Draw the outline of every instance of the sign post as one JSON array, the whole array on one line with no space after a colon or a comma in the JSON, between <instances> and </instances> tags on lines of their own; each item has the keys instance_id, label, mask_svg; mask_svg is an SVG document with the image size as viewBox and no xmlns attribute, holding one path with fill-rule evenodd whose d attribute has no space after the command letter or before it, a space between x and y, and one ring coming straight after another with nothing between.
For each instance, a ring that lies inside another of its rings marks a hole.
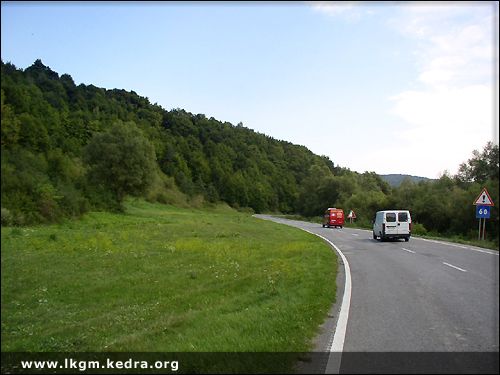
<instances>
[{"instance_id":1,"label":"sign post","mask_svg":"<svg viewBox=\"0 0 500 375\"><path fill-rule=\"evenodd\" d=\"M349 214L348 215L349 220L350 218L350 222L352 225L352 220L356 218L356 216L353 210L350 210Z\"/></svg>"},{"instance_id":2,"label":"sign post","mask_svg":"<svg viewBox=\"0 0 500 375\"><path fill-rule=\"evenodd\" d=\"M478 240L481 240L481 220L483 219L479 218L479 222L478 235Z\"/></svg>"},{"instance_id":3,"label":"sign post","mask_svg":"<svg viewBox=\"0 0 500 375\"><path fill-rule=\"evenodd\" d=\"M486 219L490 218L490 209L494 204L486 188L482 188L484 189L476 199L473 204L476 205L476 216L479 220L478 235L478 240L485 240L485 233Z\"/></svg>"}]
</instances>

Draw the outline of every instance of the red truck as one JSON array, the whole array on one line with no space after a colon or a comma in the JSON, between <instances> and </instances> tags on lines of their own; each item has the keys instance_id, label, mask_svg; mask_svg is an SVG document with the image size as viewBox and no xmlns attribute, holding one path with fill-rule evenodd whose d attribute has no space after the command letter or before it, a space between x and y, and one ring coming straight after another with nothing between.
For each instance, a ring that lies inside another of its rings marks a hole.
<instances>
[{"instance_id":1,"label":"red truck","mask_svg":"<svg viewBox=\"0 0 500 375\"><path fill-rule=\"evenodd\" d=\"M342 209L334 208L328 208L325 212L323 216L323 227L338 227L342 228L344 224L344 213Z\"/></svg>"}]
</instances>

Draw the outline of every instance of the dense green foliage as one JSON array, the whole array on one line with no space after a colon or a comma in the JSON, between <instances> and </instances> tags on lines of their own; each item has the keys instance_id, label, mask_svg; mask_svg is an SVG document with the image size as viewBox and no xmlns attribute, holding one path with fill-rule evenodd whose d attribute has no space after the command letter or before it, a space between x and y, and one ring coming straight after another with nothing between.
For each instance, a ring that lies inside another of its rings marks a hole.
<instances>
[{"instance_id":1,"label":"dense green foliage","mask_svg":"<svg viewBox=\"0 0 500 375\"><path fill-rule=\"evenodd\" d=\"M248 207L257 212L299 213L306 216L320 216L325 208L334 206L355 211L359 220L369 223L377 210L391 208L410 209L422 232L473 236L478 227L472 203L483 187L487 187L494 201L498 204L498 145L487 144L483 152L474 151L473 158L461 164L459 172L456 176L443 175L439 180L426 180L415 183L407 179L397 187L392 187L374 172L357 173L336 165L328 157L315 155L305 147L274 139L245 127L177 109L168 111L131 91L114 89L110 90L82 84L77 86L68 74L59 75L38 60L24 71L9 63L1 63L1 81L2 223L18 225L40 222L52 222L68 216L78 216L92 208L120 208L121 201L126 194L145 196L148 200L181 205L186 204L223 201L237 208ZM129 155L125 144L121 150L114 147L120 136L113 130L119 128L128 133L122 137L137 139L129 145L137 152ZM488 237L498 240L498 210L494 207L491 219L487 221Z\"/></svg>"},{"instance_id":2,"label":"dense green foliage","mask_svg":"<svg viewBox=\"0 0 500 375\"><path fill-rule=\"evenodd\" d=\"M114 200L121 204L126 194L141 195L152 183L156 165L155 160L154 149L134 123L126 124L115 123L106 131L95 134L85 148L83 157L89 166L89 182L102 190L112 191Z\"/></svg>"}]
</instances>

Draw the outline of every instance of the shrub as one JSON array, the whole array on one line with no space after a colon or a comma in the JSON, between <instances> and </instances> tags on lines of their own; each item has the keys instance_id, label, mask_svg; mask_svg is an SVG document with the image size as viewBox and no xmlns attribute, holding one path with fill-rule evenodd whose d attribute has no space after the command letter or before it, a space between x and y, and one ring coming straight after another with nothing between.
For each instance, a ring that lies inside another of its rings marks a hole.
<instances>
[{"instance_id":1,"label":"shrub","mask_svg":"<svg viewBox=\"0 0 500 375\"><path fill-rule=\"evenodd\" d=\"M3 226L7 226L12 225L13 221L13 216L11 212L7 209L2 207L1 210L1 225Z\"/></svg>"},{"instance_id":2,"label":"shrub","mask_svg":"<svg viewBox=\"0 0 500 375\"><path fill-rule=\"evenodd\" d=\"M419 235L423 235L427 234L427 231L423 224L417 223L413 223L412 226L412 234Z\"/></svg>"},{"instance_id":3,"label":"shrub","mask_svg":"<svg viewBox=\"0 0 500 375\"><path fill-rule=\"evenodd\" d=\"M113 193L117 201L120 205L127 194L141 195L151 186L156 170L156 164L154 148L135 124L131 122L124 124L117 122L107 132L95 134L85 149L85 160L89 166L89 177L91 183L100 184L106 189Z\"/></svg>"}]
</instances>

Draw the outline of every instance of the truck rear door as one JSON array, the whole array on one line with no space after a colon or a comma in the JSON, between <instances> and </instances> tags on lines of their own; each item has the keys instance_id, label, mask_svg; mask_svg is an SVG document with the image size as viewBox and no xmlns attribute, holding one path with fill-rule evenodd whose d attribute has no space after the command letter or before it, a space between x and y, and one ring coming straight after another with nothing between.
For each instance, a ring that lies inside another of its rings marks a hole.
<instances>
[{"instance_id":1,"label":"truck rear door","mask_svg":"<svg viewBox=\"0 0 500 375\"><path fill-rule=\"evenodd\" d=\"M396 235L398 234L398 230L397 215L395 212L387 212L385 215L385 232L386 236Z\"/></svg>"},{"instance_id":2,"label":"truck rear door","mask_svg":"<svg viewBox=\"0 0 500 375\"><path fill-rule=\"evenodd\" d=\"M337 225L337 212L336 210L332 210L330 213L330 225Z\"/></svg>"},{"instance_id":3,"label":"truck rear door","mask_svg":"<svg viewBox=\"0 0 500 375\"><path fill-rule=\"evenodd\" d=\"M397 226L398 230L398 234L402 235L406 235L409 234L410 230L409 220L408 213L406 212L398 212L397 215L397 219L398 223Z\"/></svg>"}]
</instances>

